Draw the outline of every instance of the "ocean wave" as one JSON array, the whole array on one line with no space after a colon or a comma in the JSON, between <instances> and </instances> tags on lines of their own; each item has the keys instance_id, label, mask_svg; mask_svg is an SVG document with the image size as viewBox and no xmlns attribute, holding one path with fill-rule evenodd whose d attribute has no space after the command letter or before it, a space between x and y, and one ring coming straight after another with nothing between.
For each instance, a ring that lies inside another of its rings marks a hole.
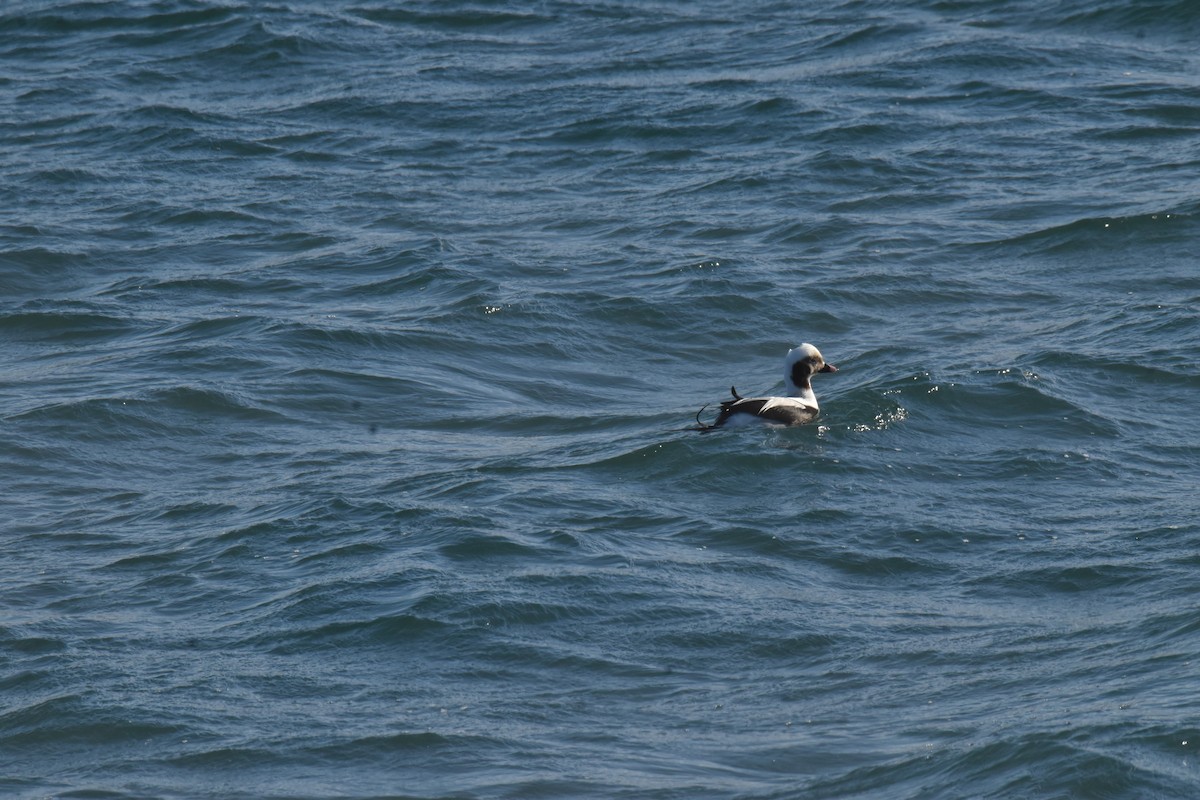
<instances>
[{"instance_id":1,"label":"ocean wave","mask_svg":"<svg viewBox=\"0 0 1200 800\"><path fill-rule=\"evenodd\" d=\"M1050 13L1056 27L1130 36L1140 39L1149 33L1159 36L1184 39L1192 32L1200 29L1200 14L1195 5L1185 0L1153 0L1133 6L1111 0L1095 4L1080 3L1075 0L1060 0Z\"/></svg>"},{"instance_id":2,"label":"ocean wave","mask_svg":"<svg viewBox=\"0 0 1200 800\"><path fill-rule=\"evenodd\" d=\"M160 11L152 8L124 9L124 13L114 13L115 9L84 2L69 2L28 12L0 14L0 29L12 33L33 33L58 35L99 31L106 35L131 27L143 26L177 32L181 29L223 21L231 16L230 8L198 8Z\"/></svg>"},{"instance_id":3,"label":"ocean wave","mask_svg":"<svg viewBox=\"0 0 1200 800\"><path fill-rule=\"evenodd\" d=\"M13 423L35 426L42 431L70 430L72 438L80 442L122 441L129 443L157 438L169 441L181 435L196 435L211 425L214 419L259 423L281 421L287 418L277 412L267 409L245 395L231 390L180 385L154 389L125 397L91 397L43 404L9 414L6 419Z\"/></svg>"},{"instance_id":4,"label":"ocean wave","mask_svg":"<svg viewBox=\"0 0 1200 800\"><path fill-rule=\"evenodd\" d=\"M1165 765L1165 753L1105 751L1081 741L1083 734L1069 727L1060 730L998 736L979 736L977 740L950 747L913 747L910 755L894 757L888 764L851 770L837 779L818 781L809 788L815 793L845 796L885 791L896 797L922 797L948 774L961 775L985 795L1002 796L1060 796L1099 795L1132 796L1144 791L1166 797L1186 797L1190 779Z\"/></svg>"},{"instance_id":5,"label":"ocean wave","mask_svg":"<svg viewBox=\"0 0 1200 800\"><path fill-rule=\"evenodd\" d=\"M525 11L505 9L471 8L450 9L438 7L434 4L424 4L425 8L417 7L402 9L358 9L353 13L375 23L404 27L442 29L453 31L498 30L520 29L524 27L542 25L553 20L552 16L532 10Z\"/></svg>"},{"instance_id":6,"label":"ocean wave","mask_svg":"<svg viewBox=\"0 0 1200 800\"><path fill-rule=\"evenodd\" d=\"M65 344L70 343L78 345L90 341L99 342L134 334L143 330L144 324L140 321L104 311L102 306L84 303L74 304L35 304L26 304L19 310L0 313L0 333L18 341Z\"/></svg>"},{"instance_id":7,"label":"ocean wave","mask_svg":"<svg viewBox=\"0 0 1200 800\"><path fill-rule=\"evenodd\" d=\"M986 244L1013 246L1032 253L1053 254L1112 247L1132 240L1181 241L1191 237L1196 215L1189 205L1182 211L1168 211L1137 214L1125 217L1104 217L1080 219L1039 230L1022 233L1014 237Z\"/></svg>"}]
</instances>

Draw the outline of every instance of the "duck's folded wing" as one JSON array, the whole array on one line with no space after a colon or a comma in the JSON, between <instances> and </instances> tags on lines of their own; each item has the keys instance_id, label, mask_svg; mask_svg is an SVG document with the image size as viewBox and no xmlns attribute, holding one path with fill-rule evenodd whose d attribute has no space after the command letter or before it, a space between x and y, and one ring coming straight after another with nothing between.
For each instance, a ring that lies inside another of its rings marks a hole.
<instances>
[{"instance_id":1,"label":"duck's folded wing","mask_svg":"<svg viewBox=\"0 0 1200 800\"><path fill-rule=\"evenodd\" d=\"M714 423L714 427L722 425L734 414L744 413L755 416L767 421L785 425L796 425L808 423L815 419L818 413L817 409L792 401L788 398L747 398L722 402L720 414Z\"/></svg>"},{"instance_id":2,"label":"duck's folded wing","mask_svg":"<svg viewBox=\"0 0 1200 800\"><path fill-rule=\"evenodd\" d=\"M778 423L786 425L797 425L806 424L813 421L818 416L818 410L814 408L800 404L780 404L778 405L767 405L758 413L759 417Z\"/></svg>"}]
</instances>

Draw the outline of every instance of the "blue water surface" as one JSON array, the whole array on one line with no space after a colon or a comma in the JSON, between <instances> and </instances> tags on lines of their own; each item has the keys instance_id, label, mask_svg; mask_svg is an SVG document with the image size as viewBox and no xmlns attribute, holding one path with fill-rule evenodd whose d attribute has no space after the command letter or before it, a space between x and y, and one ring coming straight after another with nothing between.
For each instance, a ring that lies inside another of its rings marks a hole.
<instances>
[{"instance_id":1,"label":"blue water surface","mask_svg":"<svg viewBox=\"0 0 1200 800\"><path fill-rule=\"evenodd\" d=\"M37 2L0 9L0 537L0 795L17 798L1068 798L1197 797L1200 516L1200 438L1193 424L1200 381L1200 6L1183 0L946 0L491 2ZM840 370L813 378L823 415L812 426L695 432L733 385L745 395L781 392L783 354L807 340Z\"/></svg>"}]
</instances>

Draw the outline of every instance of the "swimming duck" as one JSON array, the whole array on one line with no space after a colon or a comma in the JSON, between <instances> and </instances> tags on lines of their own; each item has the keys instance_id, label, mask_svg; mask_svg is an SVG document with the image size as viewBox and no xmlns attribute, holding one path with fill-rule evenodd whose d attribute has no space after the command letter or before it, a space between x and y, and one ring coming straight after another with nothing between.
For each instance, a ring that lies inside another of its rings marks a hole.
<instances>
[{"instance_id":1,"label":"swimming duck","mask_svg":"<svg viewBox=\"0 0 1200 800\"><path fill-rule=\"evenodd\" d=\"M779 425L799 425L811 422L818 416L819 407L810 382L811 375L818 372L827 373L838 372L837 367L825 362L819 350L811 344L804 343L788 351L784 365L784 380L787 391L787 396L744 398L738 394L735 387L730 388L733 399L721 402L721 411L713 424L709 425L701 422L699 417L706 406L696 413L700 431L726 426L736 426L757 422Z\"/></svg>"}]
</instances>

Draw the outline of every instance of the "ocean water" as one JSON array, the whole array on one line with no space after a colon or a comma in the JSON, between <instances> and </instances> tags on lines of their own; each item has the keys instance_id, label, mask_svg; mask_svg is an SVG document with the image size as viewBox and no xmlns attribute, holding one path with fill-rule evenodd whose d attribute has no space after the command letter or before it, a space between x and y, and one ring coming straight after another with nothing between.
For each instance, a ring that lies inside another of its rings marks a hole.
<instances>
[{"instance_id":1,"label":"ocean water","mask_svg":"<svg viewBox=\"0 0 1200 800\"><path fill-rule=\"evenodd\" d=\"M1194 798L1200 796L1200 438L1195 425L1200 387L1200 5L1184 0L653 1L41 2L0 8L0 714L0 796L18 798L740 798ZM694 432L696 411L729 396L780 390L783 353L807 340L841 371L813 379L823 414L813 426Z\"/></svg>"}]
</instances>

